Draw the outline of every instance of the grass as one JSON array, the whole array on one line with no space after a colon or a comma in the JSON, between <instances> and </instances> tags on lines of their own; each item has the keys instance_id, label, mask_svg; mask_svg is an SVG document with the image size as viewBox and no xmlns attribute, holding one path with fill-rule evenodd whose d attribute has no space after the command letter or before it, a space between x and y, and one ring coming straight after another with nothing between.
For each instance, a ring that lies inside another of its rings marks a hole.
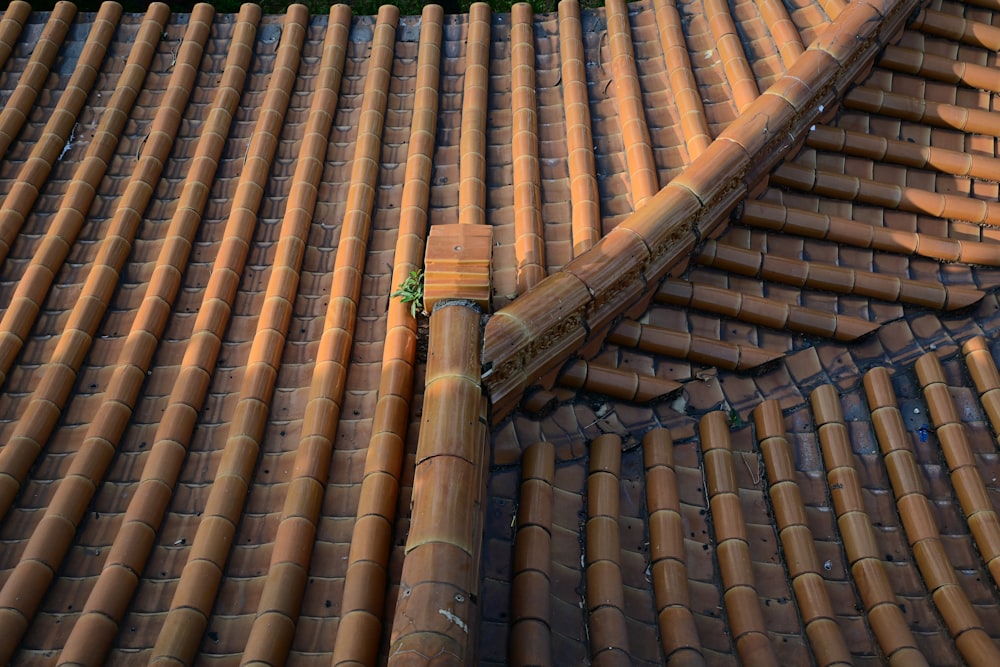
<instances>
[{"instance_id":1,"label":"grass","mask_svg":"<svg viewBox=\"0 0 1000 667\"><path fill-rule=\"evenodd\" d=\"M416 318L417 314L423 311L424 279L424 273L422 269L418 269L410 272L409 276L401 283L397 290L391 293L391 297L400 297L402 303L409 303L412 317Z\"/></svg>"}]
</instances>

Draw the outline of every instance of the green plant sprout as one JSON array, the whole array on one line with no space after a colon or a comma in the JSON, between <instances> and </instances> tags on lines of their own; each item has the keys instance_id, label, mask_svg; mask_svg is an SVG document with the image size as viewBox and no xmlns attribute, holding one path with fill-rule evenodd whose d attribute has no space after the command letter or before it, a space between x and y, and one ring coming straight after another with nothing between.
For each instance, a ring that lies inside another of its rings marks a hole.
<instances>
[{"instance_id":1,"label":"green plant sprout","mask_svg":"<svg viewBox=\"0 0 1000 667\"><path fill-rule=\"evenodd\" d=\"M400 297L402 303L409 303L411 314L415 319L418 312L423 311L424 279L424 273L422 269L417 269L410 272L409 276L401 283L397 290L391 293L392 297Z\"/></svg>"}]
</instances>

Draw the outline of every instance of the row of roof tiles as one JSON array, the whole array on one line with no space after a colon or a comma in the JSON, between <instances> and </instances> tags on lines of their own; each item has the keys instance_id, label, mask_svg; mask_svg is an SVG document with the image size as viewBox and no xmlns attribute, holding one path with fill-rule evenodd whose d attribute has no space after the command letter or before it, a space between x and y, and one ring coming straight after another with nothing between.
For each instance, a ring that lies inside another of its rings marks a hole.
<instances>
[{"instance_id":1,"label":"row of roof tiles","mask_svg":"<svg viewBox=\"0 0 1000 667\"><path fill-rule=\"evenodd\" d=\"M26 657L61 651L60 660L98 662L104 659L194 660L198 654L277 662L294 659L371 661L379 653L454 641L451 659L466 661L477 648L464 630L506 605L479 602L479 531L486 517L474 509L452 515L448 480L462 479L471 497L486 471L485 453L453 458L471 471L455 478L431 465L440 456L421 455L417 430L433 449L449 426L425 426L440 409L441 424L452 424L455 406L413 390L438 372L416 361L416 332L408 307L385 296L421 263L427 222L491 222L498 242L491 263L497 307L541 280L486 327L486 362L513 357L525 370L502 396L494 392L493 419L512 410L540 371L556 369L589 340L589 356L604 342L603 331L627 309L638 319L663 272L682 269L699 233L710 233L827 111L909 13L910 4L807 5L785 16L780 5L609 7L582 16L573 2L560 6L560 76L543 86L527 64L553 62L554 17L531 17L521 6L508 30L502 17L491 18L482 4L468 18L446 18L430 7L420 21L383 9L378 18L352 20L342 6L325 23L294 7L284 21L262 18L252 5L235 19L212 19L207 5L177 22L156 4L143 22L108 4L93 20L79 52L59 45L72 34L73 7L63 3L41 24L15 2L0 27L20 75L0 124L10 138L4 172L15 223L4 248L10 297L3 330L7 413L13 415L2 451L11 562L1 591L7 650ZM900 306L877 307L868 298L954 309L975 302L989 272L969 271L972 280L913 280L879 255L866 273L822 266L806 256L777 268L761 254L785 242L784 232L837 240L855 234L856 245L947 259L947 252L992 264L987 232L953 237L872 227L827 215L784 222L757 253L765 281L780 276L806 287L848 289L885 323ZM615 556L614 439L599 439L592 462L595 548L603 551L586 573L600 661L643 655L656 662L648 641L636 641L628 611L614 591L636 554L625 549ZM665 307L687 312L712 302L709 285L671 281L659 291L670 306L654 306L640 321L618 323L611 346L634 336L658 360L664 355L725 368L755 355L772 362L793 349L778 343L733 339L735 352L695 331L657 326ZM979 180L963 196L911 187L905 180L889 188L851 174L823 176L807 152L772 178L864 205L989 223L988 190ZM712 303L728 315L754 316L753 327L799 323L807 334L851 337L865 332L853 316L744 297L729 305ZM752 603L754 583L739 548L740 521L717 538L735 572L724 594L738 600L736 650L774 652ZM866 117L900 112L905 121L980 130L977 108L918 105L893 97L865 107L861 92L846 96ZM565 382L586 387L595 370L632 399L676 390L669 373L651 376L589 360L575 363ZM988 13L940 3L917 18L925 31L982 47ZM805 635L837 656L835 633L818 592L799 604L810 620ZM467 561L441 615L432 603L442 591L428 567ZM482 443L483 404L463 401L465 444ZM122 528L111 541L85 510L91 500ZM567 170L543 150L564 141L546 127L565 123ZM494 462L510 461L509 421L494 438ZM471 340L479 317L430 336ZM698 653L689 624L670 652ZM498 642L492 622L482 624L480 655ZM344 215L332 243L322 221L335 210ZM954 633L959 652L981 643L981 634ZM61 602L90 588L82 616ZM916 157L935 167L948 157L930 146ZM707 500L731 506L739 491L729 486ZM29 56L19 38L40 29L43 38ZM145 288L139 300L120 289L122 276ZM327 643L317 628L354 624ZM311 555L344 552L344 568ZM766 202L812 196L765 191ZM565 393L537 402L564 411ZM518 336L495 335L502 322L515 322ZM598 242L634 206L639 212ZM422 427L407 425L423 401ZM740 223L752 224L752 206L741 207ZM780 86L812 81L816 92ZM85 157L74 158L93 124ZM817 577L790 579L814 590ZM963 86L982 73L965 67ZM741 238L737 229L710 250ZM478 392L475 372L461 386ZM171 220L164 241L156 222ZM571 295L554 311L549 298ZM561 228L540 221L565 217Z\"/></svg>"},{"instance_id":2,"label":"row of roof tiles","mask_svg":"<svg viewBox=\"0 0 1000 667\"><path fill-rule=\"evenodd\" d=\"M594 662L616 662L602 654L609 651L628 663L654 661L647 642L657 637L668 664L706 664L733 650L745 662L814 661L820 664L857 664L866 662L855 622L867 627L874 644L867 649L890 664L947 664L954 649L966 664L991 664L996 660L995 619L991 610L997 527L989 475L996 453L983 448L983 423L971 413L960 420L939 355L929 351L907 373L916 375L924 403L897 397L900 385L883 366L864 375L864 389L871 414L861 422L847 418L835 387L820 385L810 396L811 420L803 404L784 414L777 400L766 400L753 411L753 426L734 423L731 415L718 410L701 417L697 439L675 444L666 428L647 432L639 449L623 454L620 437L608 433L589 443L589 471L585 483L572 466L554 464L555 450L549 442L524 449L512 564L510 656L513 664L545 664L564 651ZM566 515L573 506L587 517L580 547L586 573L580 594L591 647L576 647L571 636L558 636L572 625L552 617L575 592L558 582L573 555L557 517ZM996 365L983 337L968 340L963 357L982 397L997 387ZM939 637L925 621L914 634L914 595L935 607L955 648L938 647ZM645 496L645 529L620 521L620 505ZM623 455L645 470L644 495L622 477ZM930 417L922 431L910 428L898 405L904 402ZM933 450L940 443L954 496L940 488ZM941 514L953 504L969 522L967 534ZM983 560L971 562L955 544L971 539ZM632 571L623 574L622 559L636 548L626 543L640 542L644 558L627 560ZM725 635L707 630L716 614L725 622ZM886 477L894 507L878 499ZM778 611L791 602L799 609L797 618ZM918 575L917 588L902 570L913 568ZM820 460L804 462L808 449L822 456ZM984 575L991 583L968 585ZM701 565L707 551L712 567ZM629 649L638 637L643 648Z\"/></svg>"}]
</instances>

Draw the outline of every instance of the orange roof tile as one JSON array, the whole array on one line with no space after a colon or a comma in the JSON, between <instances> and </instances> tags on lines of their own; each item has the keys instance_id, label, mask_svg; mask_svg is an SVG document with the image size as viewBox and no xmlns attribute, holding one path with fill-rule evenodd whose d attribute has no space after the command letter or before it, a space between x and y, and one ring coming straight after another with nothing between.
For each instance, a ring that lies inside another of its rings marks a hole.
<instances>
[{"instance_id":1,"label":"orange roof tile","mask_svg":"<svg viewBox=\"0 0 1000 667\"><path fill-rule=\"evenodd\" d=\"M482 3L455 17L430 4L419 18L383 6L378 17L355 17L342 5L319 17L296 5L280 18L251 5L227 16L204 4L181 16L155 2L142 17L107 2L96 15L62 2L46 14L14 0L0 21L0 661L74 663L579 664L721 664L733 661L799 664L994 664L1000 531L994 499L1000 385L994 341L1000 322L995 123L996 1L918 6L910 0L615 2L594 10L563 0L557 14L493 13ZM428 316L391 295L412 272L426 268Z\"/></svg>"}]
</instances>

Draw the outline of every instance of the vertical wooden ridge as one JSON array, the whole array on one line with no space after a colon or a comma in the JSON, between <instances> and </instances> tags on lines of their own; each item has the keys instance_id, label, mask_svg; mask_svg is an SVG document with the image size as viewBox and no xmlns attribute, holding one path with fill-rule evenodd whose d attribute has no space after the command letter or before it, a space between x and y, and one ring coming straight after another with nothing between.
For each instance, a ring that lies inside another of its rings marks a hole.
<instances>
[{"instance_id":1,"label":"vertical wooden ridge","mask_svg":"<svg viewBox=\"0 0 1000 667\"><path fill-rule=\"evenodd\" d=\"M517 667L547 666L553 663L550 610L551 578L551 541L555 450L551 443L539 442L526 448L522 456L521 482L514 547L509 652L509 663Z\"/></svg>"},{"instance_id":2,"label":"vertical wooden ridge","mask_svg":"<svg viewBox=\"0 0 1000 667\"><path fill-rule=\"evenodd\" d=\"M60 0L55 5L32 53L31 59L24 69L14 91L6 101L0 115L0 156L6 155L7 150L25 123L41 89L49 75L58 53L76 15L76 6L71 2ZM112 21L116 24L122 8L116 3L106 3L102 5L103 19L114 17Z\"/></svg>"},{"instance_id":3,"label":"vertical wooden ridge","mask_svg":"<svg viewBox=\"0 0 1000 667\"><path fill-rule=\"evenodd\" d=\"M526 292L545 277L545 242L541 208L541 188L538 155L538 127L535 85L535 60L533 15L531 5L521 1L511 8L511 78L513 187L514 191L515 253L517 264L517 286L519 294Z\"/></svg>"},{"instance_id":4,"label":"vertical wooden ridge","mask_svg":"<svg viewBox=\"0 0 1000 667\"><path fill-rule=\"evenodd\" d=\"M158 110L138 164L116 208L80 295L74 306L50 359L40 370L41 380L6 447L0 451L0 517L6 514L31 467L47 441L73 388L76 378L116 287L144 213L169 154L194 83L214 11L210 5L202 4L191 20L163 101Z\"/></svg>"},{"instance_id":5,"label":"vertical wooden ridge","mask_svg":"<svg viewBox=\"0 0 1000 667\"><path fill-rule=\"evenodd\" d=\"M659 191L659 181L645 114L645 107L636 67L626 0L606 0L605 7L607 14L609 41L612 54L612 68L615 86L615 95L632 196L633 209L638 210Z\"/></svg>"},{"instance_id":6,"label":"vertical wooden ridge","mask_svg":"<svg viewBox=\"0 0 1000 667\"><path fill-rule=\"evenodd\" d=\"M486 134L489 74L490 34L490 6L484 2L477 2L469 8L468 18L469 22L467 43L460 146L460 181L458 211L460 224L486 224Z\"/></svg>"},{"instance_id":7,"label":"vertical wooden ridge","mask_svg":"<svg viewBox=\"0 0 1000 667\"><path fill-rule=\"evenodd\" d=\"M103 441L115 446L121 437L121 429L112 422L103 427L100 413L134 407L141 384L136 378L146 375L176 295L210 192L206 185L212 182L238 105L252 55L252 44L260 14L259 7L247 4L242 10L230 45L225 69L202 133L182 193L159 254L149 287L127 339L103 404L84 442L84 449L91 440L98 447ZM116 625L123 616L143 566L137 562L135 546L150 539L154 531L142 515L148 509L137 509L142 503L137 500L130 506L122 525L115 537L100 575L67 639L59 659L59 665L95 665L94 660L103 660L110 649L114 631L107 624L108 618ZM136 499L145 498L144 488L141 481ZM116 596L102 595L108 590L116 591ZM116 600L116 606L106 606L109 600Z\"/></svg>"},{"instance_id":8,"label":"vertical wooden ridge","mask_svg":"<svg viewBox=\"0 0 1000 667\"><path fill-rule=\"evenodd\" d=\"M103 113L98 127L88 145L87 152L75 171L59 208L36 252L29 262L0 321L0 387L4 384L6 377L37 319L49 291L79 234L115 151L162 35L169 11L166 5L157 2L149 8L110 101ZM5 207L0 214L0 227L9 222L12 226L20 226L31 207L18 210ZM0 248L8 247L0 240Z\"/></svg>"},{"instance_id":9,"label":"vertical wooden ridge","mask_svg":"<svg viewBox=\"0 0 1000 667\"><path fill-rule=\"evenodd\" d=\"M671 92L676 103L690 163L708 148L712 140L711 132L708 127L702 98L693 71L679 12L675 4L669 0L654 0L653 4Z\"/></svg>"},{"instance_id":10,"label":"vertical wooden ridge","mask_svg":"<svg viewBox=\"0 0 1000 667\"><path fill-rule=\"evenodd\" d=\"M339 98L350 28L351 12L347 6L340 4L331 8L320 69L296 166L278 248L258 329L280 322L282 313L294 302L302 259L313 217L331 129ZM266 578L240 664L279 664L287 659L305 587L308 565L288 559L289 554L311 554L314 534L290 528L304 516L313 518L313 526L322 502L324 482L302 475L295 475L289 484ZM269 403L277 373L267 373L266 397L249 390L256 385L248 368L240 400L262 400ZM259 442L263 434L262 424L234 424L229 438L236 440L251 438ZM280 362L280 355L274 354L264 368L270 370L273 362ZM289 279L281 281L277 270L282 270ZM240 519L232 517L235 528Z\"/></svg>"},{"instance_id":11,"label":"vertical wooden ridge","mask_svg":"<svg viewBox=\"0 0 1000 667\"><path fill-rule=\"evenodd\" d=\"M561 0L558 5L559 19L559 38L563 95L566 117L566 126L568 161L571 196L573 256L578 256L595 244L601 237L600 195L596 178L596 168L582 36L579 0Z\"/></svg>"},{"instance_id":12,"label":"vertical wooden ridge","mask_svg":"<svg viewBox=\"0 0 1000 667\"><path fill-rule=\"evenodd\" d=\"M105 56L121 15L121 6L113 2L104 2L95 20L74 71L55 109L47 121L42 136L33 147L29 158L25 161L11 190L4 199L0 217L0 265L4 262L17 236L74 127L78 116L97 77L99 67ZM30 84L20 84L0 113L0 157L4 154L30 112L39 91L48 76L50 66L33 60L24 73L23 79L31 73L40 73L40 80L36 84L32 75ZM53 60L66 31L66 24L60 17L68 13L70 21L76 8L67 2L59 1L35 50L45 52L51 49ZM156 7L155 14L162 14L166 8Z\"/></svg>"},{"instance_id":13,"label":"vertical wooden ridge","mask_svg":"<svg viewBox=\"0 0 1000 667\"><path fill-rule=\"evenodd\" d=\"M412 400L416 358L416 322L408 305L393 297L389 302L379 390L373 420L355 525L355 532L365 531L375 539L352 540L344 585L344 600L331 664L372 664L376 661L382 633L392 530L396 520L397 500ZM391 285L397 286L422 265L428 222L427 207L429 200L438 106L444 16L441 7L429 5L422 11L416 89ZM320 435L313 449L319 449L319 458L329 457L340 407L333 413L332 428ZM307 420L302 432L307 435L317 433ZM360 589L379 592L366 596L353 594ZM372 575L372 567L381 575L378 582ZM337 396L332 399L338 407L343 397ZM309 517L315 522L320 518L317 511ZM344 374L347 367L332 367ZM372 599L378 606L364 603ZM307 410L307 417L318 414ZM343 377L337 384L344 387Z\"/></svg>"}]
</instances>

